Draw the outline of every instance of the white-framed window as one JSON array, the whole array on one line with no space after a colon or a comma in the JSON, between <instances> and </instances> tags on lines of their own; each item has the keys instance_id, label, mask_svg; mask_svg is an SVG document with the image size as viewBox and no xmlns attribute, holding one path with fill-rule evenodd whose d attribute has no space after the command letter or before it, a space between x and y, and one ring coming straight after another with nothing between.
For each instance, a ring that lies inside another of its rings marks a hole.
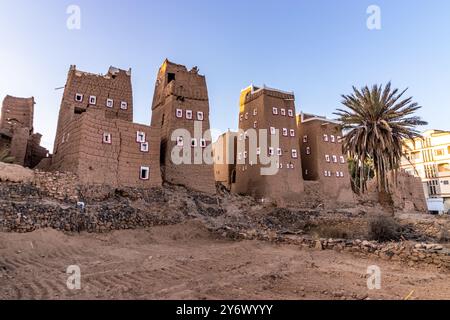
<instances>
[{"instance_id":1,"label":"white-framed window","mask_svg":"<svg viewBox=\"0 0 450 320\"><path fill-rule=\"evenodd\" d=\"M245 118L247 120L249 116L248 113L249 112L245 113L244 119Z\"/></svg>"},{"instance_id":2,"label":"white-framed window","mask_svg":"<svg viewBox=\"0 0 450 320\"><path fill-rule=\"evenodd\" d=\"M310 147L306 147L306 154L309 155L311 154L311 148Z\"/></svg>"},{"instance_id":3,"label":"white-framed window","mask_svg":"<svg viewBox=\"0 0 450 320\"><path fill-rule=\"evenodd\" d=\"M78 102L82 102L83 100L83 94L77 93L75 95L75 101Z\"/></svg>"},{"instance_id":4,"label":"white-framed window","mask_svg":"<svg viewBox=\"0 0 450 320\"><path fill-rule=\"evenodd\" d=\"M338 171L336 171L336 177L340 177L340 172Z\"/></svg>"},{"instance_id":5,"label":"white-framed window","mask_svg":"<svg viewBox=\"0 0 450 320\"><path fill-rule=\"evenodd\" d=\"M291 169L294 169L294 164L291 163Z\"/></svg>"},{"instance_id":6,"label":"white-framed window","mask_svg":"<svg viewBox=\"0 0 450 320\"><path fill-rule=\"evenodd\" d=\"M104 132L103 135L103 140L102 140L104 144L111 144L112 142L112 137L110 133Z\"/></svg>"},{"instance_id":7,"label":"white-framed window","mask_svg":"<svg viewBox=\"0 0 450 320\"><path fill-rule=\"evenodd\" d=\"M257 108L254 108L253 111L253 116L256 116L257 114Z\"/></svg>"},{"instance_id":8,"label":"white-framed window","mask_svg":"<svg viewBox=\"0 0 450 320\"><path fill-rule=\"evenodd\" d=\"M147 166L141 166L140 169L140 179L143 180L149 180L150 168Z\"/></svg>"},{"instance_id":9,"label":"white-framed window","mask_svg":"<svg viewBox=\"0 0 450 320\"><path fill-rule=\"evenodd\" d=\"M344 156L340 156L340 162L343 164L345 164L345 160Z\"/></svg>"},{"instance_id":10,"label":"white-framed window","mask_svg":"<svg viewBox=\"0 0 450 320\"><path fill-rule=\"evenodd\" d=\"M309 136L305 135L303 137L303 143L307 143L308 141L308 137Z\"/></svg>"},{"instance_id":11,"label":"white-framed window","mask_svg":"<svg viewBox=\"0 0 450 320\"><path fill-rule=\"evenodd\" d=\"M296 149L292 149L292 158L298 158L298 153Z\"/></svg>"},{"instance_id":12,"label":"white-framed window","mask_svg":"<svg viewBox=\"0 0 450 320\"><path fill-rule=\"evenodd\" d=\"M245 159L247 159L248 155L248 153L249 152L245 151L243 152L244 158Z\"/></svg>"},{"instance_id":13,"label":"white-framed window","mask_svg":"<svg viewBox=\"0 0 450 320\"><path fill-rule=\"evenodd\" d=\"M325 158L326 162L330 162L331 160L330 161L330 156L329 155L325 155Z\"/></svg>"},{"instance_id":14,"label":"white-framed window","mask_svg":"<svg viewBox=\"0 0 450 320\"><path fill-rule=\"evenodd\" d=\"M96 96L90 96L89 99L89 104L92 105L96 105L96 100L97 102L96 98L97 100Z\"/></svg>"},{"instance_id":15,"label":"white-framed window","mask_svg":"<svg viewBox=\"0 0 450 320\"><path fill-rule=\"evenodd\" d=\"M337 136L337 141L338 143L342 143L342 137L341 136Z\"/></svg>"},{"instance_id":16,"label":"white-framed window","mask_svg":"<svg viewBox=\"0 0 450 320\"><path fill-rule=\"evenodd\" d=\"M283 134L283 136L288 136L288 129L287 128L283 128L282 130Z\"/></svg>"},{"instance_id":17,"label":"white-framed window","mask_svg":"<svg viewBox=\"0 0 450 320\"><path fill-rule=\"evenodd\" d=\"M200 144L202 148L206 148L207 144L206 139L202 139L204 138L200 139Z\"/></svg>"},{"instance_id":18,"label":"white-framed window","mask_svg":"<svg viewBox=\"0 0 450 320\"><path fill-rule=\"evenodd\" d=\"M309 173L308 169L305 169L304 173L305 171L305 175L308 175Z\"/></svg>"},{"instance_id":19,"label":"white-framed window","mask_svg":"<svg viewBox=\"0 0 450 320\"><path fill-rule=\"evenodd\" d=\"M274 115L278 115L278 108L277 107L273 107L273 113Z\"/></svg>"},{"instance_id":20,"label":"white-framed window","mask_svg":"<svg viewBox=\"0 0 450 320\"><path fill-rule=\"evenodd\" d=\"M279 163L278 167L280 168L278 169L283 169L283 164L281 163Z\"/></svg>"},{"instance_id":21,"label":"white-framed window","mask_svg":"<svg viewBox=\"0 0 450 320\"><path fill-rule=\"evenodd\" d=\"M344 177L344 172L340 172L340 177Z\"/></svg>"},{"instance_id":22,"label":"white-framed window","mask_svg":"<svg viewBox=\"0 0 450 320\"><path fill-rule=\"evenodd\" d=\"M328 171L328 177L332 177L332 175L331 171Z\"/></svg>"},{"instance_id":23,"label":"white-framed window","mask_svg":"<svg viewBox=\"0 0 450 320\"><path fill-rule=\"evenodd\" d=\"M336 139L334 135L331 135L330 138L332 143L335 143L336 141Z\"/></svg>"},{"instance_id":24,"label":"white-framed window","mask_svg":"<svg viewBox=\"0 0 450 320\"><path fill-rule=\"evenodd\" d=\"M277 148L277 154L278 156L282 156L282 149L281 148Z\"/></svg>"},{"instance_id":25,"label":"white-framed window","mask_svg":"<svg viewBox=\"0 0 450 320\"><path fill-rule=\"evenodd\" d=\"M239 118L240 121L243 121L243 115L241 114Z\"/></svg>"},{"instance_id":26,"label":"white-framed window","mask_svg":"<svg viewBox=\"0 0 450 320\"><path fill-rule=\"evenodd\" d=\"M184 143L184 140L182 136L178 136L180 137L177 137L177 146L182 147L183 147Z\"/></svg>"},{"instance_id":27,"label":"white-framed window","mask_svg":"<svg viewBox=\"0 0 450 320\"><path fill-rule=\"evenodd\" d=\"M182 118L183 116L183 110L181 109L176 109L176 117L178 118Z\"/></svg>"},{"instance_id":28,"label":"white-framed window","mask_svg":"<svg viewBox=\"0 0 450 320\"><path fill-rule=\"evenodd\" d=\"M192 120L193 116L193 114L192 110L186 110L186 119L191 120Z\"/></svg>"},{"instance_id":29,"label":"white-framed window","mask_svg":"<svg viewBox=\"0 0 450 320\"><path fill-rule=\"evenodd\" d=\"M191 141L191 147L197 147L198 143L197 145L197 139L196 138L192 138Z\"/></svg>"},{"instance_id":30,"label":"white-framed window","mask_svg":"<svg viewBox=\"0 0 450 320\"><path fill-rule=\"evenodd\" d=\"M143 152L148 152L149 150L149 146L148 142L142 142L140 145L140 151Z\"/></svg>"},{"instance_id":31,"label":"white-framed window","mask_svg":"<svg viewBox=\"0 0 450 320\"><path fill-rule=\"evenodd\" d=\"M269 147L269 155L272 155L270 156L274 155L274 148L273 147Z\"/></svg>"},{"instance_id":32,"label":"white-framed window","mask_svg":"<svg viewBox=\"0 0 450 320\"><path fill-rule=\"evenodd\" d=\"M108 98L106 101L106 106L109 108L113 108L114 104L114 103L113 99Z\"/></svg>"},{"instance_id":33,"label":"white-framed window","mask_svg":"<svg viewBox=\"0 0 450 320\"><path fill-rule=\"evenodd\" d=\"M329 135L325 134L323 136L323 141L328 142L329 140L328 136Z\"/></svg>"},{"instance_id":34,"label":"white-framed window","mask_svg":"<svg viewBox=\"0 0 450 320\"><path fill-rule=\"evenodd\" d=\"M270 131L271 135L275 135L276 134L276 130L275 127L270 127Z\"/></svg>"},{"instance_id":35,"label":"white-framed window","mask_svg":"<svg viewBox=\"0 0 450 320\"><path fill-rule=\"evenodd\" d=\"M295 137L295 130L294 129L290 129L290 135L291 137Z\"/></svg>"},{"instance_id":36,"label":"white-framed window","mask_svg":"<svg viewBox=\"0 0 450 320\"><path fill-rule=\"evenodd\" d=\"M261 149L262 148L258 147L256 149L256 154L259 155L261 154Z\"/></svg>"},{"instance_id":37,"label":"white-framed window","mask_svg":"<svg viewBox=\"0 0 450 320\"><path fill-rule=\"evenodd\" d=\"M327 177L328 177L328 171L325 170L324 172L324 176Z\"/></svg>"},{"instance_id":38,"label":"white-framed window","mask_svg":"<svg viewBox=\"0 0 450 320\"><path fill-rule=\"evenodd\" d=\"M288 115L289 117L293 117L294 115L294 113L292 109L288 109Z\"/></svg>"},{"instance_id":39,"label":"white-framed window","mask_svg":"<svg viewBox=\"0 0 450 320\"><path fill-rule=\"evenodd\" d=\"M203 121L204 119L204 113L202 111L198 111L197 114L197 120L199 121Z\"/></svg>"},{"instance_id":40,"label":"white-framed window","mask_svg":"<svg viewBox=\"0 0 450 320\"><path fill-rule=\"evenodd\" d=\"M128 103L124 101L121 101L120 109L121 108L123 110L127 110L128 108Z\"/></svg>"},{"instance_id":41,"label":"white-framed window","mask_svg":"<svg viewBox=\"0 0 450 320\"><path fill-rule=\"evenodd\" d=\"M337 156L335 155L332 156L333 162L333 163L337 163L338 161Z\"/></svg>"},{"instance_id":42,"label":"white-framed window","mask_svg":"<svg viewBox=\"0 0 450 320\"><path fill-rule=\"evenodd\" d=\"M282 108L280 109L280 113L282 116L286 116L286 109Z\"/></svg>"},{"instance_id":43,"label":"white-framed window","mask_svg":"<svg viewBox=\"0 0 450 320\"><path fill-rule=\"evenodd\" d=\"M139 131L137 131L136 134L136 142L141 143L147 142L146 141L146 136L145 132Z\"/></svg>"},{"instance_id":44,"label":"white-framed window","mask_svg":"<svg viewBox=\"0 0 450 320\"><path fill-rule=\"evenodd\" d=\"M257 121L254 121L253 125L253 129L254 127L256 130L258 123Z\"/></svg>"}]
</instances>

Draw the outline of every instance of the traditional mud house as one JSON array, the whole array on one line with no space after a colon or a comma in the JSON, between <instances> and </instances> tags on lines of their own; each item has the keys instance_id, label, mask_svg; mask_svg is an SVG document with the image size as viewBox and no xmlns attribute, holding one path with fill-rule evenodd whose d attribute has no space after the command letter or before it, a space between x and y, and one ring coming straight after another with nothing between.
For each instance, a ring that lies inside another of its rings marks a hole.
<instances>
[{"instance_id":1,"label":"traditional mud house","mask_svg":"<svg viewBox=\"0 0 450 320\"><path fill-rule=\"evenodd\" d=\"M304 191L298 142L295 112L295 98L293 93L265 87L250 86L242 91L240 99L239 128L236 173L236 180L231 189L236 193L250 195L258 199L277 203L281 205L296 203L299 194Z\"/></svg>"},{"instance_id":2,"label":"traditional mud house","mask_svg":"<svg viewBox=\"0 0 450 320\"><path fill-rule=\"evenodd\" d=\"M214 165L214 171L215 181L223 185L226 189L231 190L232 186L236 181L236 163L237 145L237 141L238 133L230 131L223 133L213 145Z\"/></svg>"},{"instance_id":3,"label":"traditional mud house","mask_svg":"<svg viewBox=\"0 0 450 320\"><path fill-rule=\"evenodd\" d=\"M349 203L354 202L354 196L351 187L351 182L348 169L348 165L346 157L343 153L342 144L342 133L338 122L318 116L310 114L301 113L297 116L298 136L300 147L300 153L302 165L302 173L304 181L320 181L319 185L323 194L328 200Z\"/></svg>"},{"instance_id":4,"label":"traditional mud house","mask_svg":"<svg viewBox=\"0 0 450 320\"><path fill-rule=\"evenodd\" d=\"M33 122L35 101L33 97L29 98L23 98L13 97L8 95L4 98L2 106L0 122L0 151L9 150L10 154L14 159L14 163L27 167L34 168L43 159L49 156L48 150L40 146L41 139L42 135L38 133L34 133Z\"/></svg>"},{"instance_id":5,"label":"traditional mud house","mask_svg":"<svg viewBox=\"0 0 450 320\"><path fill-rule=\"evenodd\" d=\"M133 104L131 78L131 70L126 71L111 67L105 75L93 74L77 70L75 66L71 66L69 71L60 109L52 163L52 170L69 171L78 174L80 181L86 184L102 184L114 186L149 187L161 185L161 178L159 162L159 142L160 128L133 123Z\"/></svg>"},{"instance_id":6,"label":"traditional mud house","mask_svg":"<svg viewBox=\"0 0 450 320\"><path fill-rule=\"evenodd\" d=\"M160 164L162 168L163 180L175 184L183 185L192 189L208 193L215 193L215 186L210 129L209 112L209 101L205 76L199 74L196 67L189 70L184 66L165 60L158 73L155 88L152 106L152 116L151 123L152 127L161 127L160 143Z\"/></svg>"}]
</instances>

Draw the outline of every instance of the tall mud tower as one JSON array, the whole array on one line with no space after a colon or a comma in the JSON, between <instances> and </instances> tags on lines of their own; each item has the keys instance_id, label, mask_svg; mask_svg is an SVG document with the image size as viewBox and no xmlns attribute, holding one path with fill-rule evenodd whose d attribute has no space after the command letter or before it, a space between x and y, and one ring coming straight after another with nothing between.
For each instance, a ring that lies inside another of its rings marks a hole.
<instances>
[{"instance_id":1,"label":"tall mud tower","mask_svg":"<svg viewBox=\"0 0 450 320\"><path fill-rule=\"evenodd\" d=\"M213 164L204 157L206 153L211 152L211 140L209 114L209 101L205 76L199 75L196 67L189 71L185 66L172 63L165 60L158 73L152 105L152 117L151 126L161 127L160 161L163 180L173 184L185 186L192 189L208 193L215 193L215 185ZM173 157L181 154L185 158L182 163ZM182 149L182 153L173 151ZM179 133L184 130L185 134Z\"/></svg>"}]
</instances>

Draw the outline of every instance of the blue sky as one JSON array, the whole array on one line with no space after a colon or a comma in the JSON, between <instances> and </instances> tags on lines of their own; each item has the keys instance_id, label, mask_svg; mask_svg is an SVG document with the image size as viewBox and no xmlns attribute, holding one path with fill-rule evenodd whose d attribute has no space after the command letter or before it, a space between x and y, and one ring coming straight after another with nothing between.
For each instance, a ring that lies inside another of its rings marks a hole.
<instances>
[{"instance_id":1,"label":"blue sky","mask_svg":"<svg viewBox=\"0 0 450 320\"><path fill-rule=\"evenodd\" d=\"M222 131L237 127L238 98L241 89L251 84L269 86L295 92L297 110L330 116L340 104L340 94L351 92L351 87L391 81L398 88L410 87L409 94L424 107L419 114L430 123L427 128L450 129L450 1L444 0L386 0L301 0L293 1L175 0L171 1L141 0L74 0L70 1L56 0L25 1L21 0L0 0L0 99L7 94L18 96L34 96L37 102L35 114L35 129L44 134L43 144L52 149L62 91L54 88L64 86L69 65L76 64L80 70L104 74L110 65L133 69L134 117L136 122L149 124L151 115L150 109L157 70L165 58L189 67L198 66L201 73L206 75L209 91L212 127ZM373 4L381 8L382 30L369 30L366 26L368 6ZM69 30L66 26L68 6L74 4L81 8L81 30Z\"/></svg>"}]
</instances>

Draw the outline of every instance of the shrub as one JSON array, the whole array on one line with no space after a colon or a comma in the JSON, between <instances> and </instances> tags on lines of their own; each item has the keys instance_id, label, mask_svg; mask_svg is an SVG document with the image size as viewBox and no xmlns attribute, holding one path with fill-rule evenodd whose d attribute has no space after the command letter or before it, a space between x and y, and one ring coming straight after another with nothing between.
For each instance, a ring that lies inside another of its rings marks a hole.
<instances>
[{"instance_id":1,"label":"shrub","mask_svg":"<svg viewBox=\"0 0 450 320\"><path fill-rule=\"evenodd\" d=\"M400 233L401 227L399 224L394 218L387 216L381 215L377 215L379 216L374 217L369 220L368 227L368 236L369 240L373 240L381 242L391 241L400 239L401 231Z\"/></svg>"}]
</instances>

